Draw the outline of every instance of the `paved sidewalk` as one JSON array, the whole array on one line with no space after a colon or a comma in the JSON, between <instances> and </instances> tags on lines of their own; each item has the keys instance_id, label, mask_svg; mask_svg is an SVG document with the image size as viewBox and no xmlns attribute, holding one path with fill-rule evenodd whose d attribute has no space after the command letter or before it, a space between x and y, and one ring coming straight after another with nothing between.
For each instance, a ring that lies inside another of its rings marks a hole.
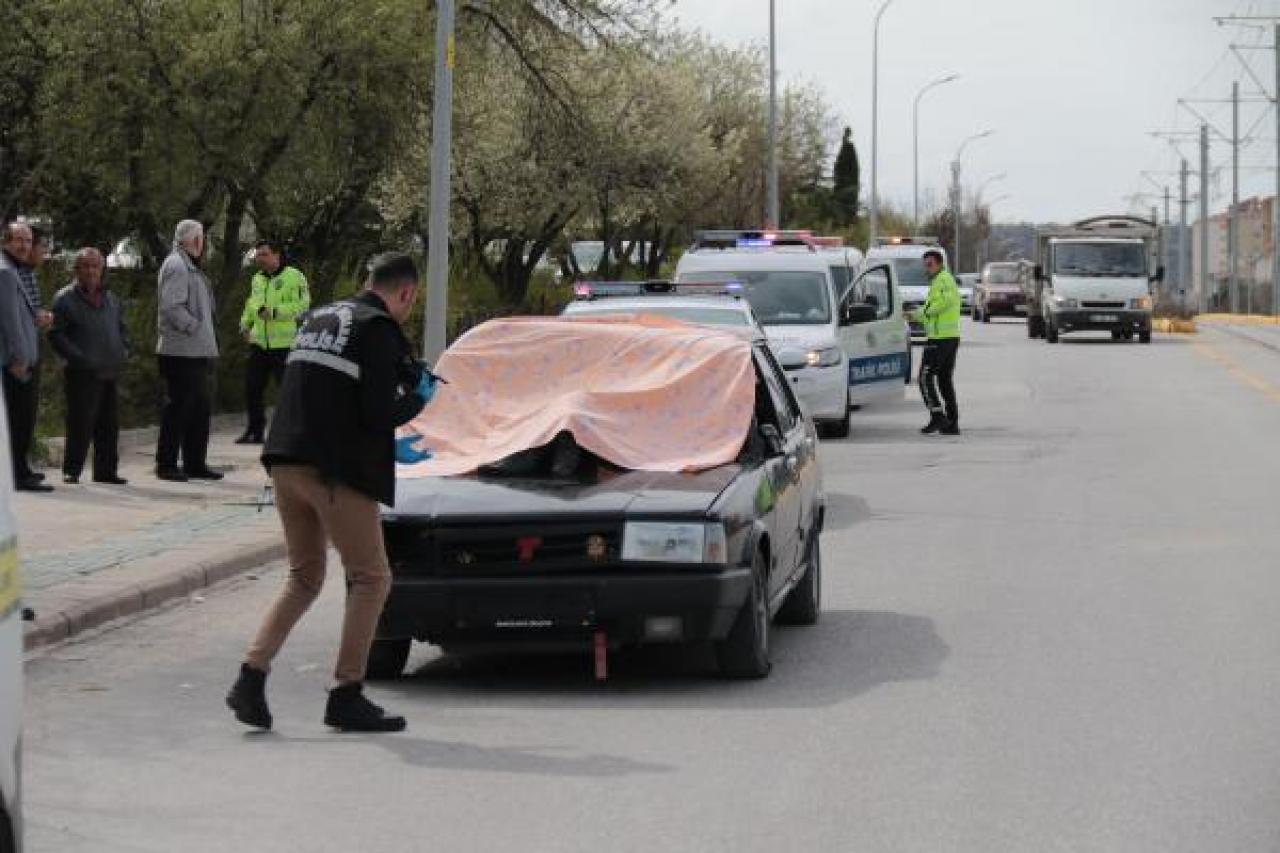
<instances>
[{"instance_id":1,"label":"paved sidewalk","mask_svg":"<svg viewBox=\"0 0 1280 853\"><path fill-rule=\"evenodd\" d=\"M227 473L223 482L170 483L154 477L154 444L147 430L122 438L120 474L130 482L119 487L93 483L87 469L80 485L64 485L57 466L44 470L55 491L47 494L18 493L15 500L26 604L36 617L26 625L27 649L55 642L111 620L135 614L283 556L284 548L278 518L263 490L268 481L258 459L261 447L234 445L233 421L219 421L210 444L209 465Z\"/></svg>"}]
</instances>

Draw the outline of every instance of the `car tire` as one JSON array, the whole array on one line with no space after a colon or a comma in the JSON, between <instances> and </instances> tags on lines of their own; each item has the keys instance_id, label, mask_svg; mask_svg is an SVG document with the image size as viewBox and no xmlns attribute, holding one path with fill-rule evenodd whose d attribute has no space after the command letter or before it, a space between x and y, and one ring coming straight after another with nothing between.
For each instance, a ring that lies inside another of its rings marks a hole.
<instances>
[{"instance_id":1,"label":"car tire","mask_svg":"<svg viewBox=\"0 0 1280 853\"><path fill-rule=\"evenodd\" d=\"M782 624L806 626L816 624L819 618L821 607L821 548L820 539L816 531L812 535L807 563L803 577L791 590L777 616L777 621Z\"/></svg>"},{"instance_id":2,"label":"car tire","mask_svg":"<svg viewBox=\"0 0 1280 853\"><path fill-rule=\"evenodd\" d=\"M398 678L403 674L409 655L412 642L411 638L376 638L372 645L367 662L366 677L370 680L392 680Z\"/></svg>"},{"instance_id":3,"label":"car tire","mask_svg":"<svg viewBox=\"0 0 1280 853\"><path fill-rule=\"evenodd\" d=\"M1035 339L1040 336L1040 323L1042 322L1040 318L1028 317L1027 322L1027 330L1028 338Z\"/></svg>"},{"instance_id":4,"label":"car tire","mask_svg":"<svg viewBox=\"0 0 1280 853\"><path fill-rule=\"evenodd\" d=\"M766 677L771 670L770 647L770 621L768 609L768 578L767 563L763 552L757 550L752 569L752 583L748 594L727 637L716 644L716 653L721 672L726 677L738 679L756 679Z\"/></svg>"},{"instance_id":5,"label":"car tire","mask_svg":"<svg viewBox=\"0 0 1280 853\"><path fill-rule=\"evenodd\" d=\"M1152 334L1150 330L1141 330L1138 335L1139 342L1142 344L1151 344Z\"/></svg>"},{"instance_id":6,"label":"car tire","mask_svg":"<svg viewBox=\"0 0 1280 853\"><path fill-rule=\"evenodd\" d=\"M981 322L990 324L991 320L991 316L988 310L982 312L981 318Z\"/></svg>"}]
</instances>

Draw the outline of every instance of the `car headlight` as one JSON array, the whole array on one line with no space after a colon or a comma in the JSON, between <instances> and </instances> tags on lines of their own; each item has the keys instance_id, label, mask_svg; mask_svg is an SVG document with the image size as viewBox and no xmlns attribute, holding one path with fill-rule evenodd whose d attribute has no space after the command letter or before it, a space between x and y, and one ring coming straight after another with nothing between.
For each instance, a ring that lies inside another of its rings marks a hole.
<instances>
[{"instance_id":1,"label":"car headlight","mask_svg":"<svg viewBox=\"0 0 1280 853\"><path fill-rule=\"evenodd\" d=\"M1130 302L1130 308L1138 310L1150 310L1152 307L1152 298L1148 296L1133 298Z\"/></svg>"},{"instance_id":2,"label":"car headlight","mask_svg":"<svg viewBox=\"0 0 1280 853\"><path fill-rule=\"evenodd\" d=\"M627 522L624 529L622 555L623 561L727 564L727 540L724 526L718 523L682 522Z\"/></svg>"},{"instance_id":3,"label":"car headlight","mask_svg":"<svg viewBox=\"0 0 1280 853\"><path fill-rule=\"evenodd\" d=\"M1056 296L1052 299L1055 305L1060 308L1078 308L1078 299Z\"/></svg>"},{"instance_id":4,"label":"car headlight","mask_svg":"<svg viewBox=\"0 0 1280 853\"><path fill-rule=\"evenodd\" d=\"M825 348L810 350L806 355L806 364L810 367L829 367L838 365L843 357L843 351L838 347Z\"/></svg>"}]
</instances>

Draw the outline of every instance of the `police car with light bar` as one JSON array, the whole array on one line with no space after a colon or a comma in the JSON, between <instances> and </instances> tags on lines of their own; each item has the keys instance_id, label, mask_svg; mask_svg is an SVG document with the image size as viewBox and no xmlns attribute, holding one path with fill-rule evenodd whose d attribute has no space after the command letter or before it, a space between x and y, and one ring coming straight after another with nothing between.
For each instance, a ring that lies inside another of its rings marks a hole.
<instances>
[{"instance_id":1,"label":"police car with light bar","mask_svg":"<svg viewBox=\"0 0 1280 853\"><path fill-rule=\"evenodd\" d=\"M566 316L607 316L642 315L659 316L695 324L760 329L760 325L744 295L741 283L730 282L708 286L688 285L679 287L668 281L652 280L641 282L585 281L574 284L575 299L561 312Z\"/></svg>"},{"instance_id":2,"label":"police car with light bar","mask_svg":"<svg viewBox=\"0 0 1280 853\"><path fill-rule=\"evenodd\" d=\"M897 297L895 271L889 263L866 263L845 288L840 288L832 271L831 247L806 231L718 230L700 232L678 263L675 276L676 286L739 282L795 392L812 417L832 437L848 436L850 408L902 393L901 385L911 377L911 355L901 300Z\"/></svg>"},{"instance_id":3,"label":"police car with light bar","mask_svg":"<svg viewBox=\"0 0 1280 853\"><path fill-rule=\"evenodd\" d=\"M902 303L905 317L911 318L928 297L929 280L924 268L923 255L930 250L941 252L946 264L947 254L934 237L912 237L892 236L878 238L877 243L867 251L867 263L886 263L892 266L895 273L895 279ZM910 330L912 337L924 337L924 327L919 323L911 319Z\"/></svg>"}]
</instances>

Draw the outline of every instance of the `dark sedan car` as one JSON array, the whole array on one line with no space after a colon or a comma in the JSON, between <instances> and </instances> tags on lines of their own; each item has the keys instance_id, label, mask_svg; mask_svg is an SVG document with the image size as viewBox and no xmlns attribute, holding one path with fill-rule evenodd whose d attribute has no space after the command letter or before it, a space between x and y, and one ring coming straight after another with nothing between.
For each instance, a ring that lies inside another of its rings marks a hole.
<instances>
[{"instance_id":1,"label":"dark sedan car","mask_svg":"<svg viewBox=\"0 0 1280 853\"><path fill-rule=\"evenodd\" d=\"M1029 276L1030 266L1024 262L994 262L986 264L975 290L972 308L972 316L975 321L989 322L992 317L1001 316L1025 317L1027 300L1024 286Z\"/></svg>"},{"instance_id":2,"label":"dark sedan car","mask_svg":"<svg viewBox=\"0 0 1280 853\"><path fill-rule=\"evenodd\" d=\"M737 461L693 474L617 469L581 451L566 433L549 446L470 475L399 480L396 508L384 514L384 529L394 580L370 660L370 677L394 677L403 671L414 638L449 650L569 648L595 649L598 678L608 649L635 645L714 642L722 672L733 677L764 677L770 670L770 627L773 620L810 625L818 619L820 590L820 537L824 516L815 427L800 409L781 370L761 338L748 341L757 378L754 416Z\"/></svg>"}]
</instances>

